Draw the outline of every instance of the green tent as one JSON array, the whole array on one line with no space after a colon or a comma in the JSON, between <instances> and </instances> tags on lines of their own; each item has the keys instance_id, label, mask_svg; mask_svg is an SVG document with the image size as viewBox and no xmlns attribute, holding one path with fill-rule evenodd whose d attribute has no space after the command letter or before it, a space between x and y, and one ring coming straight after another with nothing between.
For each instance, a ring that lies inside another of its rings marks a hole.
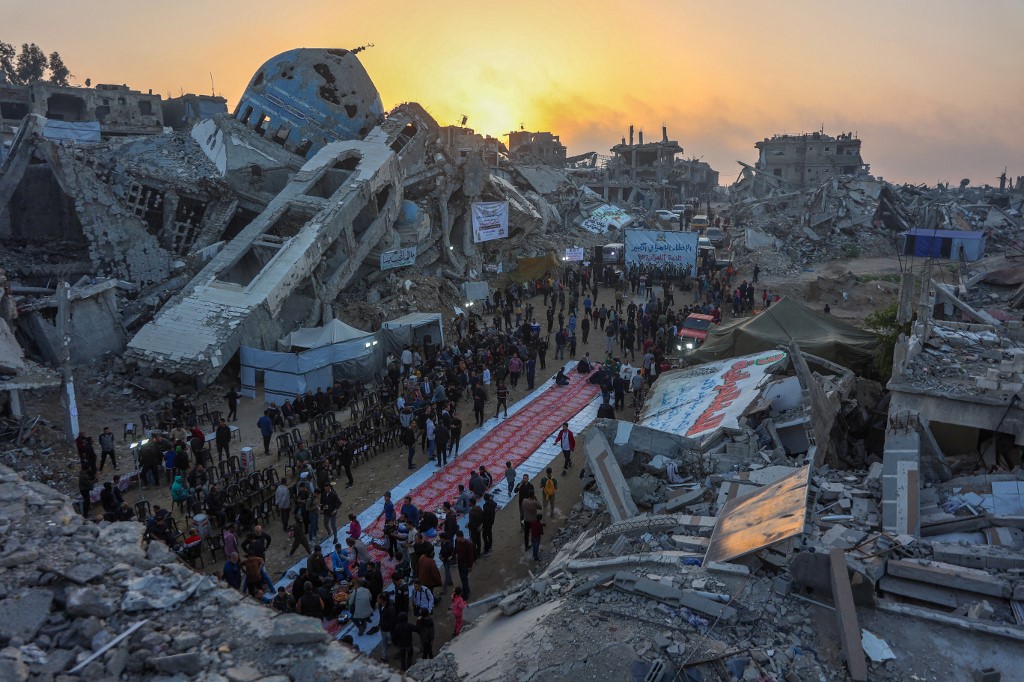
<instances>
[{"instance_id":1,"label":"green tent","mask_svg":"<svg viewBox=\"0 0 1024 682\"><path fill-rule=\"evenodd\" d=\"M865 371L871 364L880 342L875 335L841 321L829 315L813 311L795 300L783 298L762 313L713 329L702 346L690 356L699 363L746 355L787 345L794 339L799 343L801 350L844 366L858 373Z\"/></svg>"}]
</instances>

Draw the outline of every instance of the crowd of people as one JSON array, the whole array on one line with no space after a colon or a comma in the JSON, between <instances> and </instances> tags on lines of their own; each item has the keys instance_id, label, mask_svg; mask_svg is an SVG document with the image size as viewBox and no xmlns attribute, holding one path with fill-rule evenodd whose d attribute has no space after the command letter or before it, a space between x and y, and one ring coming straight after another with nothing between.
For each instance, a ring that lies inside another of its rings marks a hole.
<instances>
[{"instance_id":1,"label":"crowd of people","mask_svg":"<svg viewBox=\"0 0 1024 682\"><path fill-rule=\"evenodd\" d=\"M433 614L454 587L448 606L458 636L467 602L475 595L469 578L475 564L491 555L497 505L491 492L497 475L517 502L525 551L539 562L546 524L555 514L559 479L551 466L537 482L517 473L511 461L503 472L474 471L441 510L418 509L410 496L397 503L385 493L382 536L369 539L354 512L338 527L343 503L332 479L343 470L351 487L353 447L345 429L335 429L329 441L311 445L301 441L288 454L290 477L277 480L271 497L291 557L301 549L305 559L290 585L274 585L266 566L272 533L228 503L206 470L214 465L211 444L221 459L229 456L240 396L232 389L223 396L228 412L211 414L212 445L186 401L157 416L164 430L139 448L137 458L142 486L169 486L171 501L190 517L203 511L215 526L225 557L220 573L226 582L279 610L354 625L359 635L381 633L383 660L395 653L403 670L412 663L416 640L422 657L432 658L436 629ZM267 455L275 435L346 408L372 391L380 422L401 432L398 439L409 470L432 461L442 466L461 455L466 413L478 428L489 418L506 418L512 390L532 390L547 377L549 358L557 367L556 384L567 384L566 360L576 360L570 368L601 388L601 416L615 416L631 393L634 408L658 375L671 368L676 336L685 318L694 311L713 315L717 322L733 288L733 315L753 308L755 282L732 285L733 272L708 269L695 276L671 265L663 267L569 268L523 284L512 284L497 290L484 302L482 313L460 313L454 318L448 344L414 344L386 358L386 366L373 384L340 381L278 404L270 403L256 423ZM112 434L106 428L99 437L101 458L85 433L79 440L84 514L89 514L88 494L108 460L118 469ZM173 546L189 545L198 531L190 526L180 533L170 511L156 506L145 518L148 536ZM101 502L109 520L133 518L115 480L104 485ZM553 438L562 451L562 476L572 473L575 436L566 423ZM693 304L676 306L676 293L693 291ZM603 341L593 358L588 350L591 334ZM387 563L374 561L371 545L387 553Z\"/></svg>"}]
</instances>

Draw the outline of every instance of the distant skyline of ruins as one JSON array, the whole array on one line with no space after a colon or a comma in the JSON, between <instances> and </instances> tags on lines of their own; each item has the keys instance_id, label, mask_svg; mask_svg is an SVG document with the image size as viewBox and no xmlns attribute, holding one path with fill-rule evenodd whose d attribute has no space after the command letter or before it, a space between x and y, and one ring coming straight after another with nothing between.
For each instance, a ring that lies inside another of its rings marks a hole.
<instances>
[{"instance_id":1,"label":"distant skyline of ruins","mask_svg":"<svg viewBox=\"0 0 1024 682\"><path fill-rule=\"evenodd\" d=\"M1019 72L1024 48L1015 33L1024 23L1024 4L1005 0L976 5L953 2L860 3L853 7L797 1L773 6L744 1L728 9L662 0L629 7L610 1L468 5L451 2L402 3L386 16L375 3L305 0L284 15L269 1L205 6L201 15L154 6L135 7L129 15L117 14L117 2L97 0L88 9L60 0L46 22L29 3L0 0L5 25L0 40L17 44L34 41L47 51L59 50L79 83L122 83L166 96L186 92L209 93L212 85L233 107L255 69L270 56L293 47L355 47L374 44L359 56L381 94L386 109L405 101L419 101L442 124L459 124L464 114L475 131L502 137L519 128L557 133L572 155L592 151L607 155L632 124L653 138L665 124L690 157L701 157L721 173L721 183L728 185L740 170L735 161L755 162L755 142L778 133L857 131L873 173L894 182L933 183L970 178L973 184L994 184L1005 166L1010 177L1024 175L1024 141L1016 133L1024 104ZM123 17L120 30L111 30L111 16Z\"/></svg>"}]
</instances>

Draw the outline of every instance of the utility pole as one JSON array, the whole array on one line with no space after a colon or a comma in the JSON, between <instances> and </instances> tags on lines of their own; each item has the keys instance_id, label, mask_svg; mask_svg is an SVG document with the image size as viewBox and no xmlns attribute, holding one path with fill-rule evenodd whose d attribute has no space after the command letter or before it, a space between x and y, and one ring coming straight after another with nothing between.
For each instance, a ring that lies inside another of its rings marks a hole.
<instances>
[{"instance_id":1,"label":"utility pole","mask_svg":"<svg viewBox=\"0 0 1024 682\"><path fill-rule=\"evenodd\" d=\"M68 328L70 320L69 284L61 278L57 285L57 316L58 354L59 368L62 379L61 403L64 410L64 425L68 441L74 441L77 437L79 432L78 411L70 365L69 336Z\"/></svg>"}]
</instances>

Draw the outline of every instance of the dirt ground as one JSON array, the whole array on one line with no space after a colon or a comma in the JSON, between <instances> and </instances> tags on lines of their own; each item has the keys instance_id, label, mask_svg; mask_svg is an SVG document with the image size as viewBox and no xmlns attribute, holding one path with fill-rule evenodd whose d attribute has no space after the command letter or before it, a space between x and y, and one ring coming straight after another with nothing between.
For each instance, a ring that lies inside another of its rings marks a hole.
<instances>
[{"instance_id":1,"label":"dirt ground","mask_svg":"<svg viewBox=\"0 0 1024 682\"><path fill-rule=\"evenodd\" d=\"M895 259L864 259L860 261L836 261L820 272L800 273L791 280L765 282L775 290L794 296L814 308L825 301L842 300L842 290L853 290L855 305L831 305L836 316L858 319L875 307L887 305L897 285L874 276L899 272ZM514 504L498 511L494 532L495 544L491 556L481 558L470 575L475 597L481 599L504 590L529 577L536 564L523 548L517 508ZM133 395L117 395L101 370L87 368L78 372L79 416L82 429L95 436L106 425L117 435L120 470L132 469L127 447L120 444L124 421L137 422L148 402ZM360 513L407 476L404 448L395 448L354 469L355 486L345 490L343 477L336 488L344 501L339 514L339 525L349 512ZM55 394L25 397L28 414L41 414L53 423L44 438L56 444L52 452L46 455L47 482L74 496L78 462L72 443L59 442L60 407ZM260 398L241 400L238 423L242 438L232 443L232 454L242 445L254 446L259 470L273 465L284 478L284 463L277 460L275 443L270 456L264 456L256 422L264 407ZM541 556L545 560L554 555L551 544L580 495L579 463L575 471L561 479L556 507L559 514L548 520ZM280 524L275 522L266 529L274 539L267 558L270 574L276 579L297 557L289 557L290 543ZM447 595L439 604L436 612L437 636L435 651L450 637L452 626ZM226 410L223 398L228 383L223 381L192 397L198 405L208 400L212 409ZM163 487L144 491L133 488L125 497L131 505L143 494L149 502L170 508L169 489ZM596 358L604 355L603 335L597 330L584 345L581 334L577 357L588 351ZM468 430L472 425L472 414L467 400L458 407ZM538 372L538 384L554 374L553 342L547 372ZM203 569L208 573L219 573L224 560L220 558ZM511 389L511 403L527 394L524 383L517 389ZM613 298L609 289L602 289L597 304L608 303ZM540 296L533 299L538 318L542 320L543 308ZM689 302L684 294L676 294L677 307ZM113 473L109 468L100 475L100 481L109 479ZM632 419L632 409L625 410L621 418ZM416 464L425 463L423 453L417 454ZM347 423L348 413L340 413L338 419ZM739 272L737 282L751 275ZM847 288L845 278L857 277ZM877 293L867 293L878 283ZM182 528L186 519L177 518Z\"/></svg>"}]
</instances>

